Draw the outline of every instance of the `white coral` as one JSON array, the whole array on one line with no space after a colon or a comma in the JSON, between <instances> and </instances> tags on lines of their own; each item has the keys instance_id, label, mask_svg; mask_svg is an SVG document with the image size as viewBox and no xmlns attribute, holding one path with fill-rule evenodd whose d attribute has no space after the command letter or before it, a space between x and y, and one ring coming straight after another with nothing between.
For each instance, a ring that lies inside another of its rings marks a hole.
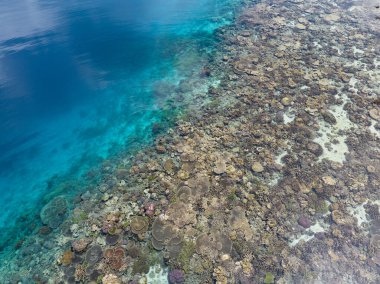
<instances>
[{"instance_id":1,"label":"white coral","mask_svg":"<svg viewBox=\"0 0 380 284\"><path fill-rule=\"evenodd\" d=\"M103 277L102 282L104 284L121 284L121 282L117 276L113 274L108 274Z\"/></svg>"}]
</instances>

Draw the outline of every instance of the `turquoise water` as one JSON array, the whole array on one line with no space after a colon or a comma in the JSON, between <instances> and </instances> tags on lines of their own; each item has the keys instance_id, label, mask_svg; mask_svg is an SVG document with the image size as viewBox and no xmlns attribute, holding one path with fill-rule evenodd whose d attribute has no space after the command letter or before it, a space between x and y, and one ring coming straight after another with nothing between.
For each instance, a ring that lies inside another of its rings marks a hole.
<instances>
[{"instance_id":1,"label":"turquoise water","mask_svg":"<svg viewBox=\"0 0 380 284\"><path fill-rule=\"evenodd\" d=\"M166 101L177 97L179 87L186 78L198 74L207 61L214 44L212 34L217 28L226 24L233 15L233 0L184 0L44 1L27 1L7 2L0 0L0 17L2 24L0 36L0 186L2 215L0 215L1 249L5 250L7 246L35 228L31 221L39 222L38 210L53 197L59 194L75 195L84 188L84 176L90 168L100 163L103 159L119 156L133 148L150 143L156 133L157 124L163 130L169 117L175 114L176 109ZM76 180L79 184L71 183L67 187L62 186L62 179Z\"/></svg>"}]
</instances>

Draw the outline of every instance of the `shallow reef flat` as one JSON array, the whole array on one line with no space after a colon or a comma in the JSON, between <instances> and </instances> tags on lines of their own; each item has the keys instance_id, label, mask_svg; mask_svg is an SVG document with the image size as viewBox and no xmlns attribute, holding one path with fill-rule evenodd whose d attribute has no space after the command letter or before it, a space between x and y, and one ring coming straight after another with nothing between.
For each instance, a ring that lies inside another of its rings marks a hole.
<instances>
[{"instance_id":1,"label":"shallow reef flat","mask_svg":"<svg viewBox=\"0 0 380 284\"><path fill-rule=\"evenodd\" d=\"M218 30L219 46L209 63L183 87L189 92L180 99L187 109L174 126L156 138L154 146L143 149L130 158L105 161L97 173L99 182L79 197L75 208L68 210L64 197L57 197L42 209L41 218L45 225L39 229L39 233L26 240L1 268L2 283L203 283L380 283L380 275L380 40L379 36L380 10L377 1L303 0L285 1L264 0L260 2L247 2L233 23Z\"/></svg>"}]
</instances>

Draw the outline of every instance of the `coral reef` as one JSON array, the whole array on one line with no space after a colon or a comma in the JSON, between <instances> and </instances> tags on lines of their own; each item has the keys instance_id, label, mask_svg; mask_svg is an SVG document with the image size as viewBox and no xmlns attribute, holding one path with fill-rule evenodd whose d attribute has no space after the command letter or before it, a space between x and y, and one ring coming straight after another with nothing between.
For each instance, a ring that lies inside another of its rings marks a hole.
<instances>
[{"instance_id":1,"label":"coral reef","mask_svg":"<svg viewBox=\"0 0 380 284\"><path fill-rule=\"evenodd\" d=\"M152 146L140 150L135 155L114 160L98 173L95 194L78 202L76 213L83 212L87 218L65 220L66 204L61 198L50 203L41 211L41 219L48 227L61 229L38 234L37 241L20 244L19 255L29 259L44 246L51 246L45 239L48 235L58 248L55 253L62 265L49 266L51 279L59 280L62 274L67 279L77 278L82 281L103 276L102 283L154 283L149 280L174 283L380 283L380 186L379 67L380 61L377 9L365 3L341 1L264 1L246 1L233 23L217 31L218 46L205 66L173 90L174 96L188 109L177 121L176 125L160 133ZM157 86L158 95L168 86Z\"/></svg>"}]
</instances>

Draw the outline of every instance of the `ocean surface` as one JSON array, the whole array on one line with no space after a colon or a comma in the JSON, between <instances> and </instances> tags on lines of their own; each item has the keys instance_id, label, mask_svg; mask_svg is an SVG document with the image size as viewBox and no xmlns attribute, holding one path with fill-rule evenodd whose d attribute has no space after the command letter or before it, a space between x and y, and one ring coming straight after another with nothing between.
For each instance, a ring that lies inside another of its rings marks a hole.
<instances>
[{"instance_id":1,"label":"ocean surface","mask_svg":"<svg viewBox=\"0 0 380 284\"><path fill-rule=\"evenodd\" d=\"M80 179L81 175L103 160L133 147L149 144L155 136L154 127L173 113L171 109L162 107L175 89L188 76L200 70L207 61L207 53L211 52L214 44L213 31L227 23L234 13L232 0L88 0L76 1L34 0L8 1L0 0L0 102L0 213L1 250L8 245L7 239L17 240L23 234L22 219L34 217L38 223L38 210L57 194L75 194L75 187L54 191L53 181L59 177Z\"/></svg>"}]
</instances>

